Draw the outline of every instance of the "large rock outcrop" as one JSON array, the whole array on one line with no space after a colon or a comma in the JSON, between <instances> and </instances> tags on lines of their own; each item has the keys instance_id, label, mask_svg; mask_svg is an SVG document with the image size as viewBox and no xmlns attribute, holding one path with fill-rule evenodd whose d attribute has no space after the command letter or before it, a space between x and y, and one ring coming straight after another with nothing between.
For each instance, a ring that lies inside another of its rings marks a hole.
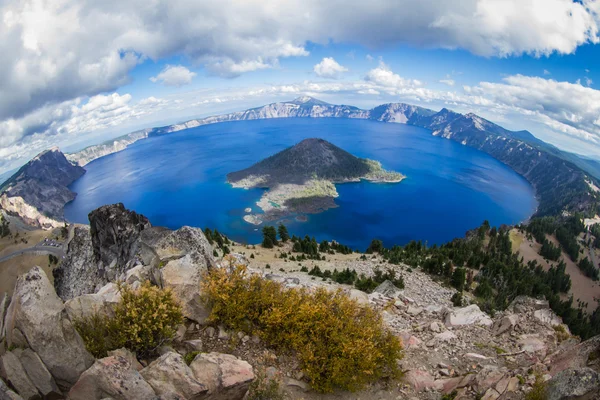
<instances>
[{"instance_id":1,"label":"large rock outcrop","mask_svg":"<svg viewBox=\"0 0 600 400\"><path fill-rule=\"evenodd\" d=\"M58 148L53 148L39 154L25 165L6 182L0 188L0 206L8 212L22 218L25 223L42 228L52 228L60 225L64 218L64 208L65 204L75 199L76 194L68 189L69 185L85 173L84 169L69 162Z\"/></svg>"},{"instance_id":2,"label":"large rock outcrop","mask_svg":"<svg viewBox=\"0 0 600 400\"><path fill-rule=\"evenodd\" d=\"M89 214L90 227L75 227L73 238L69 241L66 259L53 271L56 290L60 297L66 300L79 296L96 293L106 284L119 280L130 283L147 279L154 283L171 288L184 306L184 316L200 322L207 316L199 300L199 284L201 275L209 268L214 266L213 250L201 229L185 226L175 231L160 227L152 227L147 217L125 209L121 203L98 208ZM158 270L163 267L167 268L163 271ZM85 300L94 301L93 297Z\"/></svg>"},{"instance_id":3,"label":"large rock outcrop","mask_svg":"<svg viewBox=\"0 0 600 400\"><path fill-rule=\"evenodd\" d=\"M106 267L107 277L112 280L125 271L135 259L139 245L139 236L142 231L152 226L146 217L133 211L127 210L122 203L103 206L89 213L90 229L93 251L97 261Z\"/></svg>"},{"instance_id":4,"label":"large rock outcrop","mask_svg":"<svg viewBox=\"0 0 600 400\"><path fill-rule=\"evenodd\" d=\"M190 365L190 367L194 374L197 380L208 387L211 400L239 400L243 399L255 377L252 366L247 362L239 359L232 355L212 352L198 354Z\"/></svg>"},{"instance_id":5,"label":"large rock outcrop","mask_svg":"<svg viewBox=\"0 0 600 400\"><path fill-rule=\"evenodd\" d=\"M151 227L147 218L132 211L126 210L122 203L100 207L89 214L90 227L75 227L73 238L69 241L66 259L53 272L56 290L59 296L65 300L81 295L94 293L109 282L116 280L129 269L135 266L138 261L137 257L140 232Z\"/></svg>"},{"instance_id":6,"label":"large rock outcrop","mask_svg":"<svg viewBox=\"0 0 600 400\"><path fill-rule=\"evenodd\" d=\"M36 352L56 381L58 385L64 388L72 386L77 380L80 374L92 365L94 358L85 348L83 341L74 328L65 311L64 304L56 294L54 289L43 270L36 266L27 273L19 277L16 284L12 300L6 314L5 323L7 346L12 346L14 331L20 332L31 349Z\"/></svg>"}]
</instances>

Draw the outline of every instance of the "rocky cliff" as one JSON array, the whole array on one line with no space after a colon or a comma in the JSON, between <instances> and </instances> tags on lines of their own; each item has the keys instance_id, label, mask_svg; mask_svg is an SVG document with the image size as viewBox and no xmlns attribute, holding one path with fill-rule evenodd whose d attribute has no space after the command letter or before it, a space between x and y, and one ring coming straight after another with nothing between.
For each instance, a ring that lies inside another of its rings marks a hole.
<instances>
[{"instance_id":1,"label":"rocky cliff","mask_svg":"<svg viewBox=\"0 0 600 400\"><path fill-rule=\"evenodd\" d=\"M69 185L84 174L85 170L81 167L72 165L58 148L53 148L38 155L25 165L7 181L3 185L0 189L0 206L9 213L20 216L26 223L36 227L47 228L59 226L64 219L64 205L74 199L76 194L68 189Z\"/></svg>"}]
</instances>

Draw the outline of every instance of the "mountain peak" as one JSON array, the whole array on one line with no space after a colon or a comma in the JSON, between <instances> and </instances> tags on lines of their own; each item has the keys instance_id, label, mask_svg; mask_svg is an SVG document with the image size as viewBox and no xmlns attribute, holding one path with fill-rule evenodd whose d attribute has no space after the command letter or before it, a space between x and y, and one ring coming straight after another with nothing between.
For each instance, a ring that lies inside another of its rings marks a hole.
<instances>
[{"instance_id":1,"label":"mountain peak","mask_svg":"<svg viewBox=\"0 0 600 400\"><path fill-rule=\"evenodd\" d=\"M329 105L329 103L328 103L307 95L305 95L296 98L290 102L299 105Z\"/></svg>"}]
</instances>

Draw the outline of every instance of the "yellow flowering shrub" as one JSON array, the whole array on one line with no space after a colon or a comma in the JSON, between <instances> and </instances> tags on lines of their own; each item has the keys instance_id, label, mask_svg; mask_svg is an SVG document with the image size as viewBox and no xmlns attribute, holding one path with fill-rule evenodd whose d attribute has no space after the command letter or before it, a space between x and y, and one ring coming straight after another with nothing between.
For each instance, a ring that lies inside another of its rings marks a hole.
<instances>
[{"instance_id":1,"label":"yellow flowering shrub","mask_svg":"<svg viewBox=\"0 0 600 400\"><path fill-rule=\"evenodd\" d=\"M123 347L142 355L150 353L166 341L173 337L176 332L177 327L183 320L181 308L169 289L161 289L146 282L136 291L126 285L120 286L122 301L115 306L114 317L95 315L74 321L75 326L85 343L88 350L97 358L106 356L106 352Z\"/></svg>"},{"instance_id":2,"label":"yellow flowering shrub","mask_svg":"<svg viewBox=\"0 0 600 400\"><path fill-rule=\"evenodd\" d=\"M395 378L399 376L397 361L402 356L400 340L384 327L381 315L370 307L360 305L341 291L332 292L322 288L312 291L304 289L287 289L279 283L267 280L259 276L247 274L244 266L229 269L213 269L206 276L202 284L204 299L212 309L210 320L236 330L258 335L269 344L284 350L293 350L297 355L304 371L314 389L323 392L330 392L335 388L354 391L361 389L367 384L385 377Z\"/></svg>"}]
</instances>

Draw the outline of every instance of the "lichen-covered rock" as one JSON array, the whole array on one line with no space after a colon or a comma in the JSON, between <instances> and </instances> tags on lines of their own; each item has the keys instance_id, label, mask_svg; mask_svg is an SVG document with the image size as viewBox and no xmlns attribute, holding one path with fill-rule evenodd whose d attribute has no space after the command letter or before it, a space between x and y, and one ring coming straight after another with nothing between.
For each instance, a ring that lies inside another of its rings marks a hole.
<instances>
[{"instance_id":1,"label":"lichen-covered rock","mask_svg":"<svg viewBox=\"0 0 600 400\"><path fill-rule=\"evenodd\" d=\"M158 395L170 398L177 396L184 399L196 400L203 399L208 392L208 388L197 380L189 366L186 364L181 355L174 352L167 352L142 370L141 374L152 387Z\"/></svg>"},{"instance_id":2,"label":"lichen-covered rock","mask_svg":"<svg viewBox=\"0 0 600 400\"><path fill-rule=\"evenodd\" d=\"M589 368L583 368L581 369L567 369L559 373L548 382L547 391L547 400L578 399L596 399L600 397L600 375L595 371Z\"/></svg>"},{"instance_id":3,"label":"lichen-covered rock","mask_svg":"<svg viewBox=\"0 0 600 400\"><path fill-rule=\"evenodd\" d=\"M129 350L125 348L122 348L111 351L108 351L108 356L120 357L126 360L134 370L140 371L144 368L139 361L134 353Z\"/></svg>"},{"instance_id":4,"label":"lichen-covered rock","mask_svg":"<svg viewBox=\"0 0 600 400\"><path fill-rule=\"evenodd\" d=\"M118 203L101 207L89 213L90 229L93 249L96 260L100 262L105 266L108 280L112 280L131 267L131 262L135 259L139 246L138 240L141 232L151 227L149 220L144 216L133 211L127 210L122 203Z\"/></svg>"},{"instance_id":5,"label":"lichen-covered rock","mask_svg":"<svg viewBox=\"0 0 600 400\"><path fill-rule=\"evenodd\" d=\"M95 259L92 246L92 241L89 227L85 226L78 226L73 229L73 236L69 242L66 257L53 271L54 281L54 285L57 293L64 301L84 294L94 293L106 283L101 272L103 268Z\"/></svg>"},{"instance_id":6,"label":"lichen-covered rock","mask_svg":"<svg viewBox=\"0 0 600 400\"><path fill-rule=\"evenodd\" d=\"M26 400L41 399L40 395L36 387L27 374L22 364L17 355L12 352L6 352L0 359L0 376L8 383L15 388L19 395L23 397Z\"/></svg>"},{"instance_id":7,"label":"lichen-covered rock","mask_svg":"<svg viewBox=\"0 0 600 400\"><path fill-rule=\"evenodd\" d=\"M126 359L118 356L110 356L105 358L97 360L92 367L83 373L77 382L70 391L68 398L71 400L99 400L107 398L111 398L115 400L140 400L155 399L156 395L152 387L143 378L138 371L133 368Z\"/></svg>"},{"instance_id":8,"label":"lichen-covered rock","mask_svg":"<svg viewBox=\"0 0 600 400\"><path fill-rule=\"evenodd\" d=\"M474 304L469 306L452 310L446 315L445 322L446 326L456 326L471 325L490 326L494 323L487 314L481 311L477 305Z\"/></svg>"},{"instance_id":9,"label":"lichen-covered rock","mask_svg":"<svg viewBox=\"0 0 600 400\"><path fill-rule=\"evenodd\" d=\"M117 284L113 283L109 283L102 287L97 293L91 294L85 294L71 299L65 302L65 309L71 320L74 320L89 317L95 314L107 316L113 316L115 307L121 300L121 296Z\"/></svg>"},{"instance_id":10,"label":"lichen-covered rock","mask_svg":"<svg viewBox=\"0 0 600 400\"><path fill-rule=\"evenodd\" d=\"M239 400L243 399L255 377L252 366L248 363L232 355L213 352L198 354L190 366L197 380L209 388L210 400Z\"/></svg>"},{"instance_id":11,"label":"lichen-covered rock","mask_svg":"<svg viewBox=\"0 0 600 400\"><path fill-rule=\"evenodd\" d=\"M184 226L175 231L171 231L162 229L158 232L154 229L142 233L141 240L155 252L160 260L164 263L187 256L191 257L191 262L211 268L215 266L215 261L213 255L213 248L209 243L201 229L187 226Z\"/></svg>"},{"instance_id":12,"label":"lichen-covered rock","mask_svg":"<svg viewBox=\"0 0 600 400\"><path fill-rule=\"evenodd\" d=\"M39 356L60 387L69 387L76 382L80 374L88 368L93 362L94 358L85 348L83 341L67 317L62 301L56 294L44 271L39 267L34 267L27 273L18 278L12 300L8 309L5 321L7 332L7 342L10 347L12 343L12 329L17 328L22 332L30 346Z\"/></svg>"},{"instance_id":13,"label":"lichen-covered rock","mask_svg":"<svg viewBox=\"0 0 600 400\"><path fill-rule=\"evenodd\" d=\"M12 351L17 355L27 374L30 379L44 398L61 398L62 394L50 373L37 354L30 349L17 349Z\"/></svg>"}]
</instances>

